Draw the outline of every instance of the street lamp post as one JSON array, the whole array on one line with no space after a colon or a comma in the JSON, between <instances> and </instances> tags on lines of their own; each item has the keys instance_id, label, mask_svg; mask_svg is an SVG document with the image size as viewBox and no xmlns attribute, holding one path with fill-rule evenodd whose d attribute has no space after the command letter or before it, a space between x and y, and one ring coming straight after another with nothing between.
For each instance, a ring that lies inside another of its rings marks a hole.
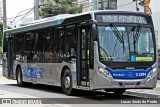
<instances>
[{"instance_id":1,"label":"street lamp post","mask_svg":"<svg viewBox=\"0 0 160 107\"><path fill-rule=\"evenodd\" d=\"M137 0L132 0L136 2L136 11L139 11Z\"/></svg>"},{"instance_id":2,"label":"street lamp post","mask_svg":"<svg viewBox=\"0 0 160 107\"><path fill-rule=\"evenodd\" d=\"M3 29L5 30L7 25L7 21L6 8L6 0L3 0Z\"/></svg>"}]
</instances>

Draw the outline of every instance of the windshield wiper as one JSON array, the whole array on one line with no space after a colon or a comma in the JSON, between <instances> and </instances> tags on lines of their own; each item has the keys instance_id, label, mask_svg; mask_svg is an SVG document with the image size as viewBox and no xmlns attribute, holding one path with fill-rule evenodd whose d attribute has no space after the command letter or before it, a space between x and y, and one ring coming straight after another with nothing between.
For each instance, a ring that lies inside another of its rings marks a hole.
<instances>
[{"instance_id":1,"label":"windshield wiper","mask_svg":"<svg viewBox=\"0 0 160 107\"><path fill-rule=\"evenodd\" d=\"M124 43L123 37L129 34L133 31L134 31L134 27L133 27L125 32L125 33L121 35L118 30L116 26L112 23L111 22L110 26L113 32L119 41L120 43Z\"/></svg>"},{"instance_id":2,"label":"windshield wiper","mask_svg":"<svg viewBox=\"0 0 160 107\"><path fill-rule=\"evenodd\" d=\"M140 24L137 28L136 26L136 30L134 38L134 43L137 43L139 39L141 31L141 26Z\"/></svg>"},{"instance_id":3,"label":"windshield wiper","mask_svg":"<svg viewBox=\"0 0 160 107\"><path fill-rule=\"evenodd\" d=\"M110 23L110 26L113 32L117 38L118 41L123 44L123 53L125 51L124 48L124 44L123 35L121 35L116 26L115 27L113 23ZM115 48L118 43L117 40L113 50L113 56L114 54Z\"/></svg>"},{"instance_id":4,"label":"windshield wiper","mask_svg":"<svg viewBox=\"0 0 160 107\"><path fill-rule=\"evenodd\" d=\"M136 26L136 31L135 32L133 44L134 44L134 53L136 50L136 42L137 44L140 36L141 30L141 26L140 24L137 28Z\"/></svg>"},{"instance_id":5,"label":"windshield wiper","mask_svg":"<svg viewBox=\"0 0 160 107\"><path fill-rule=\"evenodd\" d=\"M116 26L113 25L115 24L111 23L110 26L113 32L119 41L119 42L124 44L123 35L120 34Z\"/></svg>"},{"instance_id":6,"label":"windshield wiper","mask_svg":"<svg viewBox=\"0 0 160 107\"><path fill-rule=\"evenodd\" d=\"M134 27L133 27L125 32L125 33L121 35L119 32L119 31L116 26L112 23L111 22L110 26L113 32L117 38L118 41L119 39L119 42L123 44L123 53L124 51L124 41L123 37L130 34L133 30L134 32ZM113 53L114 55L114 51L117 44L117 41L114 47Z\"/></svg>"}]
</instances>

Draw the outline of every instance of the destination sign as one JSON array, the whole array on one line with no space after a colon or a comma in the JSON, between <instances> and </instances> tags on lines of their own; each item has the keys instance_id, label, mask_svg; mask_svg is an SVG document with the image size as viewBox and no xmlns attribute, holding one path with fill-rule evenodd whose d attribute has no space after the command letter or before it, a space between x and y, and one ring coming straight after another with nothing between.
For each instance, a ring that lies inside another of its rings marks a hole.
<instances>
[{"instance_id":1,"label":"destination sign","mask_svg":"<svg viewBox=\"0 0 160 107\"><path fill-rule=\"evenodd\" d=\"M144 16L140 16L134 15L136 16L132 15L97 15L96 18L97 21L100 22L107 22L111 23L109 22L115 23L113 22L122 23L134 23L147 24L146 18Z\"/></svg>"}]
</instances>

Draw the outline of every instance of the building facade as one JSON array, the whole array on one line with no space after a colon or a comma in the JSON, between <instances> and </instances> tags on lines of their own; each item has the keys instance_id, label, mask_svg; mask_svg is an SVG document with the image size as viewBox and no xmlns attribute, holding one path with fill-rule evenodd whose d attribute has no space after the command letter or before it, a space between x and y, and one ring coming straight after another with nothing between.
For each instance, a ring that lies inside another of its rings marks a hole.
<instances>
[{"instance_id":1,"label":"building facade","mask_svg":"<svg viewBox=\"0 0 160 107\"><path fill-rule=\"evenodd\" d=\"M91 10L92 5L91 0L75 0L75 3L80 4L84 4L84 7L83 12L86 12Z\"/></svg>"},{"instance_id":2,"label":"building facade","mask_svg":"<svg viewBox=\"0 0 160 107\"><path fill-rule=\"evenodd\" d=\"M117 0L92 0L91 2L93 3L92 8L92 10L116 10L117 8Z\"/></svg>"},{"instance_id":3,"label":"building facade","mask_svg":"<svg viewBox=\"0 0 160 107\"><path fill-rule=\"evenodd\" d=\"M144 12L144 8L141 4L140 6L138 0L136 3L136 0L117 0L117 10L118 10L122 11L120 10L125 11L137 11Z\"/></svg>"},{"instance_id":4,"label":"building facade","mask_svg":"<svg viewBox=\"0 0 160 107\"><path fill-rule=\"evenodd\" d=\"M3 4L2 0L0 0L0 21L4 20L3 19Z\"/></svg>"}]
</instances>

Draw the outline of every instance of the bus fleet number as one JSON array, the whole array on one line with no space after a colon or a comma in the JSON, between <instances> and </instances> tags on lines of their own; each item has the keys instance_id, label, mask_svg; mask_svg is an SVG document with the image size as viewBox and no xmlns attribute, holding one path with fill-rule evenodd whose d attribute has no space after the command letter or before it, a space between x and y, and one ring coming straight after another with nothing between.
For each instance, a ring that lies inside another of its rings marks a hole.
<instances>
[{"instance_id":1,"label":"bus fleet number","mask_svg":"<svg viewBox=\"0 0 160 107\"><path fill-rule=\"evenodd\" d=\"M146 73L136 73L136 76L146 76Z\"/></svg>"}]
</instances>

